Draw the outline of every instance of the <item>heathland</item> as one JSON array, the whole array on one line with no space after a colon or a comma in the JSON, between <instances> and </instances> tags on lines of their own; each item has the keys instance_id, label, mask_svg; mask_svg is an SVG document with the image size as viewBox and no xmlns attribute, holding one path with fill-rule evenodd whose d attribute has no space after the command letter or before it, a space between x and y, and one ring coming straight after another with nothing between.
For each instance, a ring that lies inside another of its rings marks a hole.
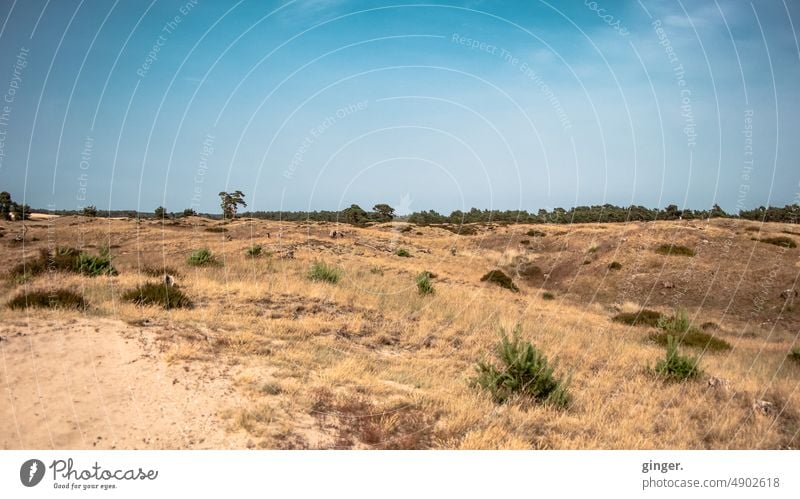
<instances>
[{"instance_id":1,"label":"heathland","mask_svg":"<svg viewBox=\"0 0 800 499\"><path fill-rule=\"evenodd\" d=\"M800 262L798 225L729 219L573 224L478 224L425 226L401 222L375 223L362 227L325 222L284 222L240 218L226 222L195 216L165 220L107 219L80 216L36 217L25 222L1 222L0 384L4 387L0 409L1 448L435 448L484 449L797 448L800 441L800 311L795 303Z\"/></svg>"}]
</instances>

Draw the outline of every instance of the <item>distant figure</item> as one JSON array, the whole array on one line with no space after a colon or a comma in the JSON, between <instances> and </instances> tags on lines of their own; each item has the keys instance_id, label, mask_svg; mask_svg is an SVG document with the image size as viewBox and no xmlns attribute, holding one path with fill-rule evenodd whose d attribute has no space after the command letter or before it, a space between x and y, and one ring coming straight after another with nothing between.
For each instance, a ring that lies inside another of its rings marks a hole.
<instances>
[{"instance_id":1,"label":"distant figure","mask_svg":"<svg viewBox=\"0 0 800 499\"><path fill-rule=\"evenodd\" d=\"M165 274L163 279L164 281L165 286L171 288L175 286L175 280L173 276L168 274Z\"/></svg>"},{"instance_id":2,"label":"distant figure","mask_svg":"<svg viewBox=\"0 0 800 499\"><path fill-rule=\"evenodd\" d=\"M344 235L342 232L335 230L334 230L330 232L330 238L335 239L338 237L340 238L345 236Z\"/></svg>"}]
</instances>

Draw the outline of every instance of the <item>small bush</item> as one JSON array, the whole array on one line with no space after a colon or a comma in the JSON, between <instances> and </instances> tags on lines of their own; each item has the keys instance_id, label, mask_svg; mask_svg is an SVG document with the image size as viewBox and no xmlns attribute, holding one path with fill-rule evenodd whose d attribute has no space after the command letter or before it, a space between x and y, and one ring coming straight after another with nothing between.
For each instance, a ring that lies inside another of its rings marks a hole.
<instances>
[{"instance_id":1,"label":"small bush","mask_svg":"<svg viewBox=\"0 0 800 499\"><path fill-rule=\"evenodd\" d=\"M796 346L791 350L787 356L790 361L793 361L799 364L800 364L800 346Z\"/></svg>"},{"instance_id":2,"label":"small bush","mask_svg":"<svg viewBox=\"0 0 800 499\"><path fill-rule=\"evenodd\" d=\"M776 237L771 237L759 239L760 242L771 244L787 248L795 248L798 246L793 239L789 237L783 236L774 236Z\"/></svg>"},{"instance_id":3,"label":"small bush","mask_svg":"<svg viewBox=\"0 0 800 499\"><path fill-rule=\"evenodd\" d=\"M663 332L651 334L650 339L662 345L667 345L669 337L673 337L677 343L686 346L706 349L710 351L716 351L729 350L732 346L725 341L711 335L691 326L691 323L687 313L683 310L678 310L672 317L662 316L658 321L657 325Z\"/></svg>"},{"instance_id":4,"label":"small bush","mask_svg":"<svg viewBox=\"0 0 800 499\"><path fill-rule=\"evenodd\" d=\"M621 313L615 316L612 320L630 325L644 325L654 327L658 327L658 322L663 316L660 312L647 309L643 309L638 312L630 313Z\"/></svg>"},{"instance_id":5,"label":"small bush","mask_svg":"<svg viewBox=\"0 0 800 499\"><path fill-rule=\"evenodd\" d=\"M493 270L481 277L481 282L489 282L494 283L504 288L515 292L519 292L519 288L515 285L510 277L500 270Z\"/></svg>"},{"instance_id":6,"label":"small bush","mask_svg":"<svg viewBox=\"0 0 800 499\"><path fill-rule=\"evenodd\" d=\"M520 329L517 325L510 340L504 331L500 342L496 347L495 354L499 363L495 365L482 361L478 362L476 368L478 375L473 381L476 385L490 392L496 403L504 403L514 395L529 397L537 402L563 407L569 405L570 397L567 391L566 383L554 376L554 366L549 365L547 358L528 341L522 341L519 336Z\"/></svg>"},{"instance_id":7,"label":"small bush","mask_svg":"<svg viewBox=\"0 0 800 499\"><path fill-rule=\"evenodd\" d=\"M107 275L116 275L117 271L112 265L110 253L107 248L103 248L98 256L80 252L76 248L66 247L60 247L51 252L46 249L41 249L39 256L35 259L18 264L9 272L10 278L16 282L23 282L35 276L50 271L72 272L90 276Z\"/></svg>"},{"instance_id":8,"label":"small bush","mask_svg":"<svg viewBox=\"0 0 800 499\"><path fill-rule=\"evenodd\" d=\"M595 253L600 249L598 248L600 247L592 245L587 251L591 254Z\"/></svg>"},{"instance_id":9,"label":"small bush","mask_svg":"<svg viewBox=\"0 0 800 499\"><path fill-rule=\"evenodd\" d=\"M433 284L431 280L431 274L428 272L421 272L416 278L416 283L419 294L423 296L428 295L434 294Z\"/></svg>"},{"instance_id":10,"label":"small bush","mask_svg":"<svg viewBox=\"0 0 800 499\"><path fill-rule=\"evenodd\" d=\"M692 257L695 256L695 252L691 249L685 246L666 244L664 244L655 249L656 253L665 255L684 256Z\"/></svg>"},{"instance_id":11,"label":"small bush","mask_svg":"<svg viewBox=\"0 0 800 499\"><path fill-rule=\"evenodd\" d=\"M179 308L188 308L192 306L190 299L179 289L175 286L167 286L161 283L148 283L128 291L123 294L123 299L143 306L160 306L166 309Z\"/></svg>"},{"instance_id":12,"label":"small bush","mask_svg":"<svg viewBox=\"0 0 800 499\"><path fill-rule=\"evenodd\" d=\"M62 290L42 291L35 291L27 294L21 293L8 302L7 306L12 309L41 308L84 309L88 306L83 297L69 290L60 289Z\"/></svg>"},{"instance_id":13,"label":"small bush","mask_svg":"<svg viewBox=\"0 0 800 499\"><path fill-rule=\"evenodd\" d=\"M409 251L403 248L398 248L395 253L397 256L402 257L411 257L411 255Z\"/></svg>"},{"instance_id":14,"label":"small bush","mask_svg":"<svg viewBox=\"0 0 800 499\"><path fill-rule=\"evenodd\" d=\"M526 235L532 237L544 237L547 235L544 232L536 229L532 229L528 231L527 230Z\"/></svg>"},{"instance_id":15,"label":"small bush","mask_svg":"<svg viewBox=\"0 0 800 499\"><path fill-rule=\"evenodd\" d=\"M261 245L253 245L247 249L247 255L250 257L255 258L261 256L262 254L263 249Z\"/></svg>"},{"instance_id":16,"label":"small bush","mask_svg":"<svg viewBox=\"0 0 800 499\"><path fill-rule=\"evenodd\" d=\"M614 261L610 263L608 267L611 270L618 270L622 269L622 264L616 261Z\"/></svg>"},{"instance_id":17,"label":"small bush","mask_svg":"<svg viewBox=\"0 0 800 499\"><path fill-rule=\"evenodd\" d=\"M312 266L307 275L310 280L315 281L322 281L334 284L338 282L341 277L342 273L341 269L329 265L323 262L315 262Z\"/></svg>"},{"instance_id":18,"label":"small bush","mask_svg":"<svg viewBox=\"0 0 800 499\"><path fill-rule=\"evenodd\" d=\"M678 352L678 343L673 336L669 335L667 338L665 358L657 363L654 370L656 374L669 380L678 382L697 377L701 372L698 366L698 360L680 355Z\"/></svg>"},{"instance_id":19,"label":"small bush","mask_svg":"<svg viewBox=\"0 0 800 499\"><path fill-rule=\"evenodd\" d=\"M223 233L228 232L228 229L224 227L208 227L204 229L206 232L217 233Z\"/></svg>"},{"instance_id":20,"label":"small bush","mask_svg":"<svg viewBox=\"0 0 800 499\"><path fill-rule=\"evenodd\" d=\"M190 256L187 259L187 264L189 265L196 266L213 265L217 263L215 256L206 248L202 248L192 252Z\"/></svg>"},{"instance_id":21,"label":"small bush","mask_svg":"<svg viewBox=\"0 0 800 499\"><path fill-rule=\"evenodd\" d=\"M530 244L530 240L524 239L525 240L520 240L520 244L523 245L528 245Z\"/></svg>"},{"instance_id":22,"label":"small bush","mask_svg":"<svg viewBox=\"0 0 800 499\"><path fill-rule=\"evenodd\" d=\"M111 258L107 251L103 251L100 255L97 256L84 253L79 254L76 261L77 271L78 273L92 277L103 275L116 275L117 273L111 262Z\"/></svg>"},{"instance_id":23,"label":"small bush","mask_svg":"<svg viewBox=\"0 0 800 499\"><path fill-rule=\"evenodd\" d=\"M555 299L555 295L551 292L544 292L542 295L542 299L547 300L553 300Z\"/></svg>"}]
</instances>

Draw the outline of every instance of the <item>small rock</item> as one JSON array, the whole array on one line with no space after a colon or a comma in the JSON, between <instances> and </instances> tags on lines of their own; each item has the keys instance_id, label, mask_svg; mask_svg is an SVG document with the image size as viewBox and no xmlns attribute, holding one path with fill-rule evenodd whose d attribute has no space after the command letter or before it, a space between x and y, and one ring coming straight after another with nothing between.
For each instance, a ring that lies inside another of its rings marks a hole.
<instances>
[{"instance_id":1,"label":"small rock","mask_svg":"<svg viewBox=\"0 0 800 499\"><path fill-rule=\"evenodd\" d=\"M768 401L764 400L756 400L753 404L753 409L755 413L767 416L774 414L775 410L774 404Z\"/></svg>"},{"instance_id":2,"label":"small rock","mask_svg":"<svg viewBox=\"0 0 800 499\"><path fill-rule=\"evenodd\" d=\"M662 285L665 289L672 289L675 287L673 282L669 281L665 281Z\"/></svg>"}]
</instances>

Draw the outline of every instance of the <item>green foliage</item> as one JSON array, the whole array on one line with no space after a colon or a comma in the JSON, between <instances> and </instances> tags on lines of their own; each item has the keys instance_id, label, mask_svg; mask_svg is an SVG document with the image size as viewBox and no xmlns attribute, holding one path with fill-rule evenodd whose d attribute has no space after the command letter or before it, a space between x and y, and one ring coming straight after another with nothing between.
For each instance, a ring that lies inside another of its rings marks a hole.
<instances>
[{"instance_id":1,"label":"green foliage","mask_svg":"<svg viewBox=\"0 0 800 499\"><path fill-rule=\"evenodd\" d=\"M800 346L797 346L793 348L792 349L787 356L789 360L796 362L796 363L800 364Z\"/></svg>"},{"instance_id":2,"label":"green foliage","mask_svg":"<svg viewBox=\"0 0 800 499\"><path fill-rule=\"evenodd\" d=\"M202 248L192 252L190 256L187 259L187 265L197 266L214 265L218 263L214 255L206 248Z\"/></svg>"},{"instance_id":3,"label":"green foliage","mask_svg":"<svg viewBox=\"0 0 800 499\"><path fill-rule=\"evenodd\" d=\"M409 251L404 248L398 248L395 253L397 256L402 257L411 257L411 255Z\"/></svg>"},{"instance_id":4,"label":"green foliage","mask_svg":"<svg viewBox=\"0 0 800 499\"><path fill-rule=\"evenodd\" d=\"M542 297L542 299L547 300L553 300L555 299L555 295L551 292L543 292Z\"/></svg>"},{"instance_id":5,"label":"green foliage","mask_svg":"<svg viewBox=\"0 0 800 499\"><path fill-rule=\"evenodd\" d=\"M672 335L667 337L665 358L658 362L655 367L654 372L668 380L679 382L697 377L702 372L698 366L698 360L680 355L678 351L678 343Z\"/></svg>"},{"instance_id":6,"label":"green foliage","mask_svg":"<svg viewBox=\"0 0 800 499\"><path fill-rule=\"evenodd\" d=\"M92 277L103 275L117 275L117 270L113 267L110 255L107 250L101 252L101 254L96 256L85 253L80 253L77 258L75 265L78 273Z\"/></svg>"},{"instance_id":7,"label":"green foliage","mask_svg":"<svg viewBox=\"0 0 800 499\"><path fill-rule=\"evenodd\" d=\"M666 244L664 244L655 249L656 253L667 255L686 256L691 257L695 256L695 252L691 249L685 246Z\"/></svg>"},{"instance_id":8,"label":"green foliage","mask_svg":"<svg viewBox=\"0 0 800 499\"><path fill-rule=\"evenodd\" d=\"M123 293L123 299L142 306L160 306L166 309L181 308L188 308L192 306L191 300L176 286L168 286L162 283L147 283Z\"/></svg>"},{"instance_id":9,"label":"green foliage","mask_svg":"<svg viewBox=\"0 0 800 499\"><path fill-rule=\"evenodd\" d=\"M532 229L528 231L527 230L526 235L532 237L545 237L546 233L542 231L536 229Z\"/></svg>"},{"instance_id":10,"label":"green foliage","mask_svg":"<svg viewBox=\"0 0 800 499\"><path fill-rule=\"evenodd\" d=\"M363 225L369 221L369 216L366 211L359 206L353 203L348 209L342 210L341 215L341 219L346 223L354 225Z\"/></svg>"},{"instance_id":11,"label":"green foliage","mask_svg":"<svg viewBox=\"0 0 800 499\"><path fill-rule=\"evenodd\" d=\"M228 232L228 229L224 227L218 227L214 226L216 227L208 227L204 229L206 232L217 233L224 233Z\"/></svg>"},{"instance_id":12,"label":"green foliage","mask_svg":"<svg viewBox=\"0 0 800 499\"><path fill-rule=\"evenodd\" d=\"M392 207L387 204L377 204L372 208L374 213L373 216L374 219L379 222L388 222L392 221L395 215L395 211Z\"/></svg>"},{"instance_id":13,"label":"green foliage","mask_svg":"<svg viewBox=\"0 0 800 499\"><path fill-rule=\"evenodd\" d=\"M653 310L645 309L640 310L640 311L632 313L621 313L615 316L612 320L630 325L644 325L653 327L657 327L660 319L662 318L662 314Z\"/></svg>"},{"instance_id":14,"label":"green foliage","mask_svg":"<svg viewBox=\"0 0 800 499\"><path fill-rule=\"evenodd\" d=\"M104 247L97 256L81 252L74 248L68 247L58 247L52 252L45 249L41 249L38 257L32 260L24 261L15 266L9 273L9 277L16 282L24 282L33 277L49 271L56 272L69 272L78 273L92 277L103 275L116 275L117 272L113 265L108 247Z\"/></svg>"},{"instance_id":15,"label":"green foliage","mask_svg":"<svg viewBox=\"0 0 800 499\"><path fill-rule=\"evenodd\" d=\"M428 272L421 272L416 278L416 283L419 294L423 296L428 295L434 294L434 289L433 284L431 280L431 274Z\"/></svg>"},{"instance_id":16,"label":"green foliage","mask_svg":"<svg viewBox=\"0 0 800 499\"><path fill-rule=\"evenodd\" d=\"M154 210L154 218L158 219L162 219L167 218L167 213L164 207L160 206Z\"/></svg>"},{"instance_id":17,"label":"green foliage","mask_svg":"<svg viewBox=\"0 0 800 499\"><path fill-rule=\"evenodd\" d=\"M715 337L699 329L692 327L691 322L686 311L678 309L672 317L664 316L659 318L657 325L661 332L651 334L650 339L662 345L667 345L669 338L672 337L679 344L685 346L705 349L711 351L721 351L730 349L731 345L725 341Z\"/></svg>"},{"instance_id":18,"label":"green foliage","mask_svg":"<svg viewBox=\"0 0 800 499\"><path fill-rule=\"evenodd\" d=\"M619 270L622 268L622 264L616 261L614 261L610 263L608 267L611 270Z\"/></svg>"},{"instance_id":19,"label":"green foliage","mask_svg":"<svg viewBox=\"0 0 800 499\"><path fill-rule=\"evenodd\" d=\"M342 270L336 267L332 266L320 261L313 264L308 273L307 276L311 281L321 281L334 284L338 282L343 273Z\"/></svg>"},{"instance_id":20,"label":"green foliage","mask_svg":"<svg viewBox=\"0 0 800 499\"><path fill-rule=\"evenodd\" d=\"M245 194L241 191L238 190L230 193L222 191L218 194L221 200L221 206L224 219L232 219L236 217L239 205L246 207L247 205L244 200Z\"/></svg>"},{"instance_id":21,"label":"green foliage","mask_svg":"<svg viewBox=\"0 0 800 499\"><path fill-rule=\"evenodd\" d=\"M479 360L476 367L477 377L473 380L474 384L490 392L496 403L504 403L515 395L529 398L535 401L560 407L566 407L571 399L567 389L567 383L554 376L554 366L549 365L547 358L529 342L520 339L520 327L516 326L510 339L503 330L501 340L495 349L497 365Z\"/></svg>"},{"instance_id":22,"label":"green foliage","mask_svg":"<svg viewBox=\"0 0 800 499\"><path fill-rule=\"evenodd\" d=\"M183 210L182 215L184 217L194 216L197 215L196 211L192 208L187 208Z\"/></svg>"},{"instance_id":23,"label":"green foliage","mask_svg":"<svg viewBox=\"0 0 800 499\"><path fill-rule=\"evenodd\" d=\"M493 270L481 277L481 282L489 282L494 283L506 289L508 289L514 292L518 292L519 288L515 285L510 277L500 270Z\"/></svg>"},{"instance_id":24,"label":"green foliage","mask_svg":"<svg viewBox=\"0 0 800 499\"><path fill-rule=\"evenodd\" d=\"M255 258L261 256L262 254L263 249L261 245L255 244L257 245L250 246L247 250L247 255L250 257Z\"/></svg>"},{"instance_id":25,"label":"green foliage","mask_svg":"<svg viewBox=\"0 0 800 499\"><path fill-rule=\"evenodd\" d=\"M21 293L8 302L7 306L12 309L41 308L80 309L84 309L88 306L83 297L69 290L59 289L60 290L42 291L36 291L28 293Z\"/></svg>"},{"instance_id":26,"label":"green foliage","mask_svg":"<svg viewBox=\"0 0 800 499\"><path fill-rule=\"evenodd\" d=\"M96 217L98 213L96 206L92 205L83 208L83 215L87 217Z\"/></svg>"},{"instance_id":27,"label":"green foliage","mask_svg":"<svg viewBox=\"0 0 800 499\"><path fill-rule=\"evenodd\" d=\"M787 248L797 248L797 245L793 239L789 237L785 236L774 236L776 237L771 237L759 239L760 242L771 244Z\"/></svg>"}]
</instances>

